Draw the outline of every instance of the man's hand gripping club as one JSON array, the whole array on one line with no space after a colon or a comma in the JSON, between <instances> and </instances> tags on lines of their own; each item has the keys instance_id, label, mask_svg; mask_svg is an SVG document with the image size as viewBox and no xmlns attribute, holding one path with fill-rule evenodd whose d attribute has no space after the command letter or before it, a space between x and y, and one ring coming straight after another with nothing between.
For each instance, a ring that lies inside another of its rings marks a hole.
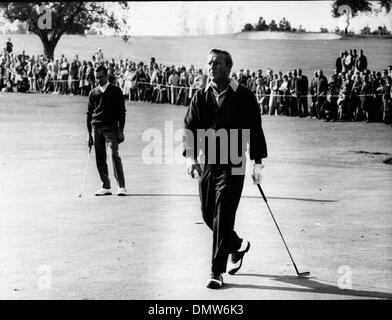
<instances>
[{"instance_id":1,"label":"man's hand gripping club","mask_svg":"<svg viewBox=\"0 0 392 320\"><path fill-rule=\"evenodd\" d=\"M264 165L260 163L261 164L254 164L253 172L252 175L253 183L256 184L256 185L261 183L262 179L262 171L264 167Z\"/></svg>"},{"instance_id":2,"label":"man's hand gripping club","mask_svg":"<svg viewBox=\"0 0 392 320\"><path fill-rule=\"evenodd\" d=\"M193 178L197 177L196 178L201 177L202 173L202 170L200 165L197 161L197 160L192 157L187 157L186 160L188 172L188 174ZM197 174L197 176L195 175L195 171Z\"/></svg>"}]
</instances>

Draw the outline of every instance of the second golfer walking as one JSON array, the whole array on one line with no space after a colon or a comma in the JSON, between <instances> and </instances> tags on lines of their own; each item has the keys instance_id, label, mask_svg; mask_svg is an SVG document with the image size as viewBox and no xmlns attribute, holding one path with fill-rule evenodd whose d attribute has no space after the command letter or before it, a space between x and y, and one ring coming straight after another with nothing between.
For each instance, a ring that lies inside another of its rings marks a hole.
<instances>
[{"instance_id":1,"label":"second golfer walking","mask_svg":"<svg viewBox=\"0 0 392 320\"><path fill-rule=\"evenodd\" d=\"M229 274L235 274L241 266L244 255L250 249L250 242L240 238L234 230L235 218L243 188L245 174L246 146L249 146L250 159L255 161L252 176L255 184L260 183L262 174L262 159L267 157L267 147L261 123L260 108L254 94L248 89L229 77L233 63L231 56L226 50L212 49L208 54L207 67L210 80L205 88L198 91L194 96L185 117L184 155L187 160L188 172L193 178L197 172L199 176L199 190L203 219L213 233L211 276L207 283L207 287L214 289L221 288L223 284L222 274L226 272L228 259L231 253ZM219 148L216 140L215 148L205 148L205 137L200 137L201 132L213 132L206 137L214 139L219 136ZM204 164L197 160L200 153L204 154ZM221 146L226 143L226 148Z\"/></svg>"}]
</instances>

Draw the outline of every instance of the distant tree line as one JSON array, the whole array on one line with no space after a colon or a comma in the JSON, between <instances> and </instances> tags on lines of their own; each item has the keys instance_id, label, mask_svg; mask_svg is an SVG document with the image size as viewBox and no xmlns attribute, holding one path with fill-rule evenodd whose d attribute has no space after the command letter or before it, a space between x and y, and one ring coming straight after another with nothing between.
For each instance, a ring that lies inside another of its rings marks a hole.
<instances>
[{"instance_id":1,"label":"distant tree line","mask_svg":"<svg viewBox=\"0 0 392 320\"><path fill-rule=\"evenodd\" d=\"M359 31L360 36L361 35L373 35L380 36L391 35L391 31L387 29L388 28L384 25L382 26L378 26L376 29L372 30L368 25L364 27ZM341 29L338 27L337 26L333 32L339 34L345 34L345 30ZM350 35L354 35L354 33L352 32L347 33Z\"/></svg>"},{"instance_id":2,"label":"distant tree line","mask_svg":"<svg viewBox=\"0 0 392 320\"><path fill-rule=\"evenodd\" d=\"M241 32L260 31L272 31L295 32L307 32L301 25L297 28L292 28L290 23L286 18L282 18L278 25L273 18L269 24L261 16L256 24L246 23L242 29ZM378 26L375 30L371 30L369 26L365 26L364 28L360 30L360 35L377 35L381 36L386 35L390 35L391 31L387 29L385 25L381 26ZM320 28L320 33L327 33L332 32L330 33L345 34L345 29L341 30L338 26L333 30L329 30L324 26ZM349 34L353 35L353 32L349 32Z\"/></svg>"},{"instance_id":3,"label":"distant tree line","mask_svg":"<svg viewBox=\"0 0 392 320\"><path fill-rule=\"evenodd\" d=\"M347 29L349 25L349 20L360 14L364 14L369 13L378 14L384 11L388 15L392 8L392 0L379 0L375 1L363 0L333 0L331 6L331 13L334 18L337 18L343 15L347 15L348 19L346 29L342 32L338 27L332 32L339 33L347 33ZM243 32L256 31L274 31L297 32L306 32L306 30L300 25L298 29L292 28L290 23L286 18L282 18L278 24L273 20L268 24L263 17L260 17L258 22L254 24L248 23L245 24L241 31ZM372 32L368 26L364 28L360 31L360 34L383 35L388 35L392 33L384 26L380 26ZM322 33L326 33L331 32L326 28L321 26L320 31ZM350 34L354 34L351 31Z\"/></svg>"},{"instance_id":4,"label":"distant tree line","mask_svg":"<svg viewBox=\"0 0 392 320\"><path fill-rule=\"evenodd\" d=\"M245 24L241 31L243 32L256 31L273 31L294 32L306 32L306 30L301 25L297 28L293 28L287 18L283 17L277 24L273 18L268 24L266 21L263 17L260 17L257 23L254 24L248 23Z\"/></svg>"},{"instance_id":5,"label":"distant tree line","mask_svg":"<svg viewBox=\"0 0 392 320\"><path fill-rule=\"evenodd\" d=\"M391 33L392 32L388 30L385 25L381 26L378 26L378 28L372 31L371 30L369 26L365 26L360 32L361 35L390 35Z\"/></svg>"}]
</instances>

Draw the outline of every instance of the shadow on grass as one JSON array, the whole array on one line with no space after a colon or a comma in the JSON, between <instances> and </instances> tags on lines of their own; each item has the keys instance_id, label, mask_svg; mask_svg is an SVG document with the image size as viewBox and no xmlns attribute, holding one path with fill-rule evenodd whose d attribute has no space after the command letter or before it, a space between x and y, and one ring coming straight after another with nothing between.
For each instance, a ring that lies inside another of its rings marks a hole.
<instances>
[{"instance_id":1,"label":"shadow on grass","mask_svg":"<svg viewBox=\"0 0 392 320\"><path fill-rule=\"evenodd\" d=\"M310 277L311 278L300 278L296 276L277 275L255 274L238 274L235 276L245 276L266 278L283 283L300 286L303 288L260 285L248 284L237 284L225 283L224 289L236 288L269 290L286 291L294 291L302 293L329 294L348 296L372 298L388 299L392 299L392 293L382 292L347 289L340 289L339 287L319 282Z\"/></svg>"},{"instance_id":2,"label":"shadow on grass","mask_svg":"<svg viewBox=\"0 0 392 320\"><path fill-rule=\"evenodd\" d=\"M199 195L197 194L174 194L152 193L144 194L140 193L142 194L127 194L124 196L143 197L199 197ZM306 198L286 197L268 197L268 199L283 200L305 201L316 202L338 202L337 200L319 199ZM262 197L258 196L242 196L242 198L249 199L259 199Z\"/></svg>"}]
</instances>

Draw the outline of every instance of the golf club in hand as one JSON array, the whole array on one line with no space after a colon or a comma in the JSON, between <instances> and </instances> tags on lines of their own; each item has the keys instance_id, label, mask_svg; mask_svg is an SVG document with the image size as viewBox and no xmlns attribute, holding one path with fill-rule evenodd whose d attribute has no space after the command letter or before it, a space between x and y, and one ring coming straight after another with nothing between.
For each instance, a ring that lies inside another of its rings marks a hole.
<instances>
[{"instance_id":1,"label":"golf club in hand","mask_svg":"<svg viewBox=\"0 0 392 320\"><path fill-rule=\"evenodd\" d=\"M83 176L82 186L81 191L78 197L82 197L82 194L84 190L85 185L86 175L88 167L89 161L90 158L92 145L89 144L89 150L88 154L85 168Z\"/></svg>"},{"instance_id":2,"label":"golf club in hand","mask_svg":"<svg viewBox=\"0 0 392 320\"><path fill-rule=\"evenodd\" d=\"M271 215L276 226L283 241L291 260L293 264L298 277L306 277L310 276L310 272L299 272L297 267L286 243L278 225L275 219L267 201L267 199L259 183L257 186L264 200Z\"/></svg>"}]
</instances>

